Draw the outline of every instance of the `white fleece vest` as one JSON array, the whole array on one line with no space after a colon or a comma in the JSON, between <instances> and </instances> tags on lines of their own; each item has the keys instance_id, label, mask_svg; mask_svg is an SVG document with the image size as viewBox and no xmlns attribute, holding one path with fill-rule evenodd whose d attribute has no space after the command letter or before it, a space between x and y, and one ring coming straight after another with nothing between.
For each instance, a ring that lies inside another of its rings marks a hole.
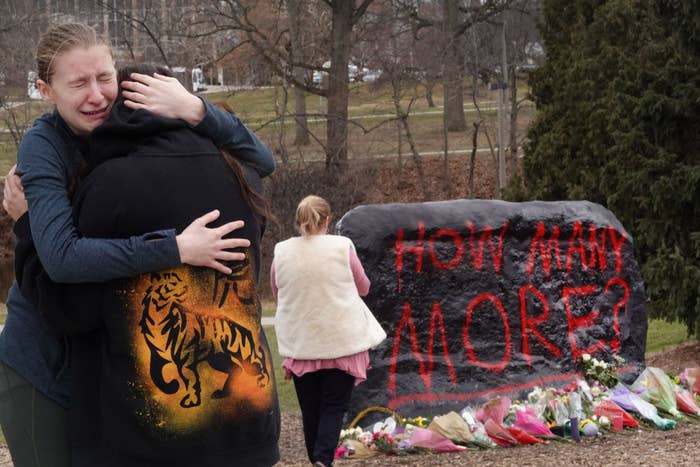
<instances>
[{"instance_id":1,"label":"white fleece vest","mask_svg":"<svg viewBox=\"0 0 700 467\"><path fill-rule=\"evenodd\" d=\"M275 276L278 291L278 301L275 319L275 327L280 355L297 359L329 359L347 356L373 348L386 339L386 334L358 294L350 266L349 253L354 247L351 240L345 237L330 235L312 235L292 238L276 244L274 252Z\"/></svg>"}]
</instances>

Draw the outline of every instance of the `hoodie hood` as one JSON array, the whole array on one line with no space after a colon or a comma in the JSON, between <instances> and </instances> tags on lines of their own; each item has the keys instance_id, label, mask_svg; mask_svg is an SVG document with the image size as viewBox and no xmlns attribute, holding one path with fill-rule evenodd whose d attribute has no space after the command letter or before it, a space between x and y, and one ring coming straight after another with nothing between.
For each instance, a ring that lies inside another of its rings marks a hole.
<instances>
[{"instance_id":1,"label":"hoodie hood","mask_svg":"<svg viewBox=\"0 0 700 467\"><path fill-rule=\"evenodd\" d=\"M211 141L195 133L183 120L161 117L143 109L133 110L125 106L123 99L119 99L114 105L108 119L90 134L86 159L90 169L109 159L131 155L137 155L142 147L158 147L160 152L167 154L176 154L184 151L184 147L180 144L184 139L190 142L185 146L191 148L193 134L209 151L218 151Z\"/></svg>"}]
</instances>

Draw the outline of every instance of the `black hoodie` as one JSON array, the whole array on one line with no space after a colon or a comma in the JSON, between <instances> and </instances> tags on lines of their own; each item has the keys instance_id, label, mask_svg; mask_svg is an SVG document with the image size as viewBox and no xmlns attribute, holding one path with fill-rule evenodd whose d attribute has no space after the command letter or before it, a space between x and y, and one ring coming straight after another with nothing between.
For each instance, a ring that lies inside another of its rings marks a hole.
<instances>
[{"instance_id":1,"label":"black hoodie","mask_svg":"<svg viewBox=\"0 0 700 467\"><path fill-rule=\"evenodd\" d=\"M240 186L217 147L178 120L166 119L141 110L134 112L117 103L108 121L91 134L87 159L91 171L82 183L74 201L76 220L81 236L123 239L144 232L175 228L180 232L195 218L217 208L222 214L214 226L242 218L246 226L232 234L252 241L246 261L232 264L234 272L227 277L210 269L187 266L103 284L66 287L60 310L55 310L53 322L62 321L73 334L74 385L71 411L75 465L127 466L262 466L277 463L280 422L272 361L260 319L260 304L256 289L263 224L242 198ZM261 190L261 179L252 169L244 173L254 189Z\"/></svg>"}]
</instances>

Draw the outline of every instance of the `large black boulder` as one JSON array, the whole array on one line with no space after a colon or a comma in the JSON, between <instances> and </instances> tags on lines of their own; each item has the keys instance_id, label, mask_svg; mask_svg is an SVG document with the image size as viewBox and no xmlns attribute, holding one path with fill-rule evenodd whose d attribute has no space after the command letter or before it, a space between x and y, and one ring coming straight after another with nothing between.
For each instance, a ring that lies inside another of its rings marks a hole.
<instances>
[{"instance_id":1,"label":"large black boulder","mask_svg":"<svg viewBox=\"0 0 700 467\"><path fill-rule=\"evenodd\" d=\"M344 215L337 225L337 232L352 239L372 285L366 302L389 336L372 354L368 380L355 388L350 410L351 417L368 406L387 406L406 416L440 414L500 395L521 396L535 386L563 386L581 376L581 356L586 353L608 361L614 353L626 359L625 377L632 378L643 368L647 326L644 286L634 254L633 240L610 210L589 202L536 202L516 203L488 200L461 200L412 204L361 205Z\"/></svg>"}]
</instances>

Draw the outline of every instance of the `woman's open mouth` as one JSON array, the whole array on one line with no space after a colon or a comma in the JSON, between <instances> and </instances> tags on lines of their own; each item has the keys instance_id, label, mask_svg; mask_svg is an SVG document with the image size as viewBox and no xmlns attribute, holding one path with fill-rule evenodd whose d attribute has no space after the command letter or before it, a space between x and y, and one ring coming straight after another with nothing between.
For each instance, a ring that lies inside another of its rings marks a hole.
<instances>
[{"instance_id":1,"label":"woman's open mouth","mask_svg":"<svg viewBox=\"0 0 700 467\"><path fill-rule=\"evenodd\" d=\"M98 119L106 116L107 112L107 107L105 107L105 108L93 111L81 111L82 114L91 119Z\"/></svg>"}]
</instances>

